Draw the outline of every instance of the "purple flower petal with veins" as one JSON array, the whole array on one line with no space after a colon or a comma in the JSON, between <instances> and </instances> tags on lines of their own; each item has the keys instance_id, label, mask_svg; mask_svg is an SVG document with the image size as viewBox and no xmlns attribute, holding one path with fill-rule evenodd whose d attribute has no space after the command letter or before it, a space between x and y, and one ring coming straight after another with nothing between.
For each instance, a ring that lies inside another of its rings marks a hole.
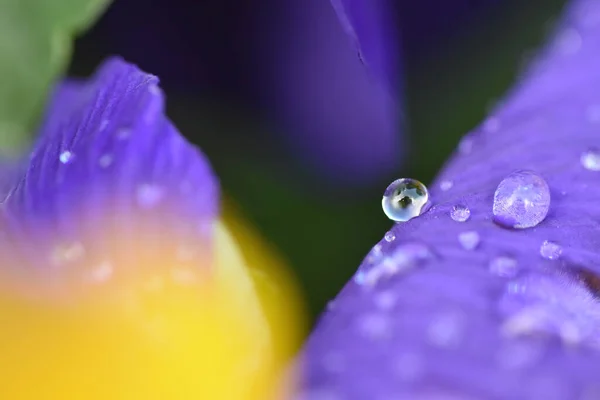
<instances>
[{"instance_id":1,"label":"purple flower petal with veins","mask_svg":"<svg viewBox=\"0 0 600 400\"><path fill-rule=\"evenodd\" d=\"M149 248L168 242L190 247L185 251L206 254L210 247L210 228L217 213L218 189L216 180L206 159L183 138L164 114L164 99L156 78L117 58L112 58L105 62L89 81L68 81L59 84L51 98L38 140L27 159L23 160L4 187L1 246L5 250L2 261L22 268L28 264L39 270L62 267L62 261L78 256L86 263L102 263L107 260L86 260L83 253L110 257L114 254L140 255L126 249L141 239ZM111 241L111 231L123 239L130 235L131 240ZM147 232L149 237L139 238L140 232ZM130 258L128 265L141 264ZM105 233L99 241L98 231ZM170 249L175 253L183 249Z\"/></svg>"},{"instance_id":2,"label":"purple flower petal with veins","mask_svg":"<svg viewBox=\"0 0 600 400\"><path fill-rule=\"evenodd\" d=\"M465 138L430 190L433 207L421 216L393 227L395 241L382 240L365 260L356 277L376 275L377 279L355 279L346 285L322 319L306 345L302 360L305 376L303 391L309 398L346 399L542 399L563 400L600 398L598 379L600 319L600 174L587 155L600 146L600 3L596 0L572 0L556 33L533 66L490 117ZM548 215L536 226L523 229L508 229L493 222L492 207L496 188L503 179L517 170L531 170L543 178L549 186L551 199ZM471 250L462 247L457 237L465 231L478 233L479 245ZM450 217L456 204L470 209L470 218L461 223ZM429 257L414 258L406 243L428 249ZM561 250L548 257L545 242L553 243ZM438 189L440 182L453 182L445 191Z\"/></svg>"}]
</instances>

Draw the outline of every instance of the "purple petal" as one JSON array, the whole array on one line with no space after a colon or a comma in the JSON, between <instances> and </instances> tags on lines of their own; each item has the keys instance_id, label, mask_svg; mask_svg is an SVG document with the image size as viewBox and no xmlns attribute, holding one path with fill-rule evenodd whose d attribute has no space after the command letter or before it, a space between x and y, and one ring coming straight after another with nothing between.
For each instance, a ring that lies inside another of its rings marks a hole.
<instances>
[{"instance_id":1,"label":"purple petal","mask_svg":"<svg viewBox=\"0 0 600 400\"><path fill-rule=\"evenodd\" d=\"M540 59L490 118L466 137L429 191L434 205L426 214L392 228L396 239L380 242L362 264L354 280L343 289L310 338L304 352L305 388L309 398L378 399L390 398L423 399L600 399L598 381L600 317L600 178L595 149L600 148L598 105L600 101L600 2L588 0L576 0L567 10L558 35L542 53ZM550 212L540 224L530 229L506 229L493 222L492 207L496 186L514 170L533 170L547 180L551 194ZM449 215L456 204L470 208L470 218L460 223ZM463 248L458 237L465 232L477 232L478 246Z\"/></svg>"},{"instance_id":2,"label":"purple petal","mask_svg":"<svg viewBox=\"0 0 600 400\"><path fill-rule=\"evenodd\" d=\"M397 42L398 35L395 29L393 17L394 14L392 4L389 0L330 0L345 31L352 38L356 45L361 59L377 78L382 79L391 89L394 94L399 90L398 84L399 70L399 46Z\"/></svg>"},{"instance_id":3,"label":"purple petal","mask_svg":"<svg viewBox=\"0 0 600 400\"><path fill-rule=\"evenodd\" d=\"M321 177L333 178L332 182L359 185L384 176L397 168L403 158L400 124L400 106L382 83L370 78L358 59L336 19L335 13L327 3L319 0L279 2L276 10L272 11L276 17L269 20L271 28L265 36L261 54L266 66L260 78L262 96L266 96L265 102L288 134L285 140L304 162L318 172ZM271 35L272 30L279 33L275 36Z\"/></svg>"},{"instance_id":4,"label":"purple petal","mask_svg":"<svg viewBox=\"0 0 600 400\"><path fill-rule=\"evenodd\" d=\"M111 258L111 254L127 254L134 259L132 241L143 240L149 249L162 243L175 242L191 246L189 251L205 251L209 248L210 228L217 213L218 189L216 180L205 157L184 139L164 114L164 99L156 78L117 58L112 58L105 62L91 80L83 82L67 81L57 87L52 97L38 140L27 161L25 171L19 176L4 203L4 228L13 247L21 250L19 263L32 262L42 269L52 261L50 256L60 246L77 246L85 248L86 252ZM117 241L110 233L132 240ZM97 238L100 231L105 235Z\"/></svg>"}]
</instances>

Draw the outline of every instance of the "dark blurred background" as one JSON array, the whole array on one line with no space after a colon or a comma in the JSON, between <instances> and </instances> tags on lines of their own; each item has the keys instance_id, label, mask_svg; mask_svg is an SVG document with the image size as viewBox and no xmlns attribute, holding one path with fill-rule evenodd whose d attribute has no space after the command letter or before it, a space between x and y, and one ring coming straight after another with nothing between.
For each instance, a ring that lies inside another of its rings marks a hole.
<instances>
[{"instance_id":1,"label":"dark blurred background","mask_svg":"<svg viewBox=\"0 0 600 400\"><path fill-rule=\"evenodd\" d=\"M399 31L390 40L389 50L399 59L399 64L391 66L399 79L395 89L363 66L350 39L345 34L328 0L203 0L117 0L92 30L77 41L70 74L87 77L106 55L117 54L160 77L167 96L168 113L182 133L209 155L226 195L234 199L248 219L282 252L299 279L313 319L351 276L372 245L392 226L381 211L380 198L388 182L407 175L429 183L454 149L460 137L478 124L495 101L502 96L533 51L543 40L565 0L396 0L385 15L392 15Z\"/></svg>"}]
</instances>

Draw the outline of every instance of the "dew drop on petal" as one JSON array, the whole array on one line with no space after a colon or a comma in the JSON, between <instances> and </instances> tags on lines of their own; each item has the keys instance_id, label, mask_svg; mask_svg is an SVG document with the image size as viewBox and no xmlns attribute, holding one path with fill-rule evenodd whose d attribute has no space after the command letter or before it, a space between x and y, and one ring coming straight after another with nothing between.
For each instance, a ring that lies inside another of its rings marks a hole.
<instances>
[{"instance_id":1,"label":"dew drop on petal","mask_svg":"<svg viewBox=\"0 0 600 400\"><path fill-rule=\"evenodd\" d=\"M99 162L100 167L105 168L106 168L112 164L113 160L113 159L112 155L108 154L105 154L100 157Z\"/></svg>"},{"instance_id":2,"label":"dew drop on petal","mask_svg":"<svg viewBox=\"0 0 600 400\"><path fill-rule=\"evenodd\" d=\"M562 252L562 247L556 243L547 240L542 243L540 247L540 255L544 258L551 260L556 260L561 256Z\"/></svg>"},{"instance_id":3,"label":"dew drop on petal","mask_svg":"<svg viewBox=\"0 0 600 400\"><path fill-rule=\"evenodd\" d=\"M443 180L440 184L439 186L442 191L446 191L450 190L453 186L453 182L450 180Z\"/></svg>"},{"instance_id":4,"label":"dew drop on petal","mask_svg":"<svg viewBox=\"0 0 600 400\"><path fill-rule=\"evenodd\" d=\"M150 208L154 206L159 203L162 198L164 194L162 188L156 185L150 184L142 184L138 186L136 196L137 194L137 200L139 205L144 208Z\"/></svg>"},{"instance_id":5,"label":"dew drop on petal","mask_svg":"<svg viewBox=\"0 0 600 400\"><path fill-rule=\"evenodd\" d=\"M424 211L424 207L428 204L429 194L425 185L416 180L408 178L403 178L392 182L386 189L382 201L382 207L384 212L389 219L398 222L404 222L419 216Z\"/></svg>"},{"instance_id":6,"label":"dew drop on petal","mask_svg":"<svg viewBox=\"0 0 600 400\"><path fill-rule=\"evenodd\" d=\"M354 280L357 284L371 287L378 283L382 279L389 278L395 275L406 273L419 265L426 260L432 257L432 254L427 246L419 243L411 242L402 244L392 254L384 256L379 249L376 257L371 261L368 256L366 260L368 264L362 266L354 276Z\"/></svg>"},{"instance_id":7,"label":"dew drop on petal","mask_svg":"<svg viewBox=\"0 0 600 400\"><path fill-rule=\"evenodd\" d=\"M464 136L460 141L458 147L458 149L460 153L465 155L471 153L473 146L473 138L472 138L468 136Z\"/></svg>"},{"instance_id":8,"label":"dew drop on petal","mask_svg":"<svg viewBox=\"0 0 600 400\"><path fill-rule=\"evenodd\" d=\"M463 222L467 221L470 217L471 211L470 213L470 209L466 206L462 205L454 205L450 213L451 218L455 221L459 222Z\"/></svg>"},{"instance_id":9,"label":"dew drop on petal","mask_svg":"<svg viewBox=\"0 0 600 400\"><path fill-rule=\"evenodd\" d=\"M462 316L453 314L443 314L434 318L429 325L427 331L427 335L430 343L439 347L453 347L457 345L461 338L463 330L463 325Z\"/></svg>"},{"instance_id":10,"label":"dew drop on petal","mask_svg":"<svg viewBox=\"0 0 600 400\"><path fill-rule=\"evenodd\" d=\"M385 234L384 238L386 242L391 242L395 240L396 236L394 232L390 231L389 231Z\"/></svg>"},{"instance_id":11,"label":"dew drop on petal","mask_svg":"<svg viewBox=\"0 0 600 400\"><path fill-rule=\"evenodd\" d=\"M489 265L490 272L497 276L511 278L515 276L518 272L518 263L514 258L506 256L499 256L492 259Z\"/></svg>"},{"instance_id":12,"label":"dew drop on petal","mask_svg":"<svg viewBox=\"0 0 600 400\"><path fill-rule=\"evenodd\" d=\"M51 259L52 264L56 265L60 265L77 261L81 260L85 255L85 248L82 243L78 242L72 242L68 243L63 243L58 245L52 250Z\"/></svg>"},{"instance_id":13,"label":"dew drop on petal","mask_svg":"<svg viewBox=\"0 0 600 400\"><path fill-rule=\"evenodd\" d=\"M521 229L533 227L537 225L544 220L548 212L550 205L550 191L546 182L541 176L534 172L521 170L510 174L500 182L494 194L493 208L494 222L504 227Z\"/></svg>"},{"instance_id":14,"label":"dew drop on petal","mask_svg":"<svg viewBox=\"0 0 600 400\"><path fill-rule=\"evenodd\" d=\"M600 149L592 148L582 153L580 159L581 165L586 169L590 171L600 171Z\"/></svg>"},{"instance_id":15,"label":"dew drop on petal","mask_svg":"<svg viewBox=\"0 0 600 400\"><path fill-rule=\"evenodd\" d=\"M66 164L70 162L72 160L73 156L73 154L69 151L64 151L60 153L59 158L59 159L62 164Z\"/></svg>"},{"instance_id":16,"label":"dew drop on petal","mask_svg":"<svg viewBox=\"0 0 600 400\"><path fill-rule=\"evenodd\" d=\"M479 245L480 241L480 237L478 233L474 231L466 231L468 232L463 232L459 234L458 239L462 247L466 250L474 250Z\"/></svg>"}]
</instances>

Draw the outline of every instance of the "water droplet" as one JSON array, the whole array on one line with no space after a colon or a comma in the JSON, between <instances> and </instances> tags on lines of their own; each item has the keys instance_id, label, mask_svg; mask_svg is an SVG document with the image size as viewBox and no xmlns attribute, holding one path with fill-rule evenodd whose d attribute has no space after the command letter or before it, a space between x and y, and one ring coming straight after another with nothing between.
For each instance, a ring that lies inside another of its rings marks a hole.
<instances>
[{"instance_id":1,"label":"water droplet","mask_svg":"<svg viewBox=\"0 0 600 400\"><path fill-rule=\"evenodd\" d=\"M385 234L384 238L386 242L391 242L395 240L396 236L394 232L390 231L389 231Z\"/></svg>"},{"instance_id":2,"label":"water droplet","mask_svg":"<svg viewBox=\"0 0 600 400\"><path fill-rule=\"evenodd\" d=\"M361 333L366 337L372 339L379 339L387 337L391 332L391 326L389 318L384 315L380 314L369 314L361 317L358 321L358 328Z\"/></svg>"},{"instance_id":3,"label":"water droplet","mask_svg":"<svg viewBox=\"0 0 600 400\"><path fill-rule=\"evenodd\" d=\"M427 211L423 208L427 205L429 197L428 191L425 185L416 180L408 178L403 178L392 182L386 189L382 201L382 207L387 217L392 220L398 222L404 222L421 215L423 211Z\"/></svg>"},{"instance_id":4,"label":"water droplet","mask_svg":"<svg viewBox=\"0 0 600 400\"><path fill-rule=\"evenodd\" d=\"M555 243L547 240L542 243L540 250L540 255L545 258L551 260L556 260L561 256L562 252L562 247Z\"/></svg>"},{"instance_id":5,"label":"water droplet","mask_svg":"<svg viewBox=\"0 0 600 400\"><path fill-rule=\"evenodd\" d=\"M439 186L442 191L446 191L450 190L453 186L453 182L450 180L443 180L440 184Z\"/></svg>"},{"instance_id":6,"label":"water droplet","mask_svg":"<svg viewBox=\"0 0 600 400\"><path fill-rule=\"evenodd\" d=\"M593 149L589 149L581 154L580 161L583 167L588 170L593 171L600 171L600 150L595 148L591 148Z\"/></svg>"},{"instance_id":7,"label":"water droplet","mask_svg":"<svg viewBox=\"0 0 600 400\"><path fill-rule=\"evenodd\" d=\"M51 260L52 264L56 265L60 265L73 262L80 260L84 257L85 253L85 249L82 243L78 242L73 242L71 243L61 244L55 247L52 252L51 256Z\"/></svg>"},{"instance_id":8,"label":"water droplet","mask_svg":"<svg viewBox=\"0 0 600 400\"><path fill-rule=\"evenodd\" d=\"M492 259L489 265L490 272L501 277L505 277L510 278L514 277L518 272L518 266L517 262L514 258L506 256L499 256Z\"/></svg>"},{"instance_id":9,"label":"water droplet","mask_svg":"<svg viewBox=\"0 0 600 400\"><path fill-rule=\"evenodd\" d=\"M116 135L117 139L120 140L124 140L128 139L131 135L131 130L127 128L121 128L117 130Z\"/></svg>"},{"instance_id":10,"label":"water droplet","mask_svg":"<svg viewBox=\"0 0 600 400\"><path fill-rule=\"evenodd\" d=\"M107 261L101 263L93 268L86 274L85 279L93 283L103 283L109 280L113 273L113 267L111 263Z\"/></svg>"},{"instance_id":11,"label":"water droplet","mask_svg":"<svg viewBox=\"0 0 600 400\"><path fill-rule=\"evenodd\" d=\"M473 250L479 245L480 241L480 237L478 233L474 231L466 231L468 232L463 232L459 234L458 239L462 247L466 250Z\"/></svg>"},{"instance_id":12,"label":"water droplet","mask_svg":"<svg viewBox=\"0 0 600 400\"><path fill-rule=\"evenodd\" d=\"M473 138L468 136L464 136L460 141L458 147L458 149L460 153L465 155L471 153L473 146Z\"/></svg>"},{"instance_id":13,"label":"water droplet","mask_svg":"<svg viewBox=\"0 0 600 400\"><path fill-rule=\"evenodd\" d=\"M425 245L418 243L404 243L399 247L390 255L384 257L378 256L374 265L368 269L364 266L355 274L354 279L356 283L360 285L373 286L382 279L390 277L400 273L404 273L416 267L422 262L432 257L432 254Z\"/></svg>"},{"instance_id":14,"label":"water droplet","mask_svg":"<svg viewBox=\"0 0 600 400\"><path fill-rule=\"evenodd\" d=\"M490 117L484 122L483 126L483 130L488 133L492 133L497 132L500 128L500 122L499 118L495 117Z\"/></svg>"},{"instance_id":15,"label":"water droplet","mask_svg":"<svg viewBox=\"0 0 600 400\"><path fill-rule=\"evenodd\" d=\"M470 214L471 214L470 210L467 206L461 205L454 205L450 213L451 217L454 221L460 222L464 222L468 220L470 218Z\"/></svg>"},{"instance_id":16,"label":"water droplet","mask_svg":"<svg viewBox=\"0 0 600 400\"><path fill-rule=\"evenodd\" d=\"M522 229L533 227L537 225L544 220L548 212L550 204L550 190L545 180L539 175L531 171L517 171L512 173L502 180L495 191L493 206L494 221L498 224L505 227Z\"/></svg>"},{"instance_id":17,"label":"water droplet","mask_svg":"<svg viewBox=\"0 0 600 400\"><path fill-rule=\"evenodd\" d=\"M162 198L164 193L161 187L151 184L140 184L137 189L137 196L138 204L144 208L150 208L158 204Z\"/></svg>"},{"instance_id":18,"label":"water droplet","mask_svg":"<svg viewBox=\"0 0 600 400\"><path fill-rule=\"evenodd\" d=\"M396 296L393 291L384 291L379 293L374 297L374 301L378 308L386 311L392 309L395 305L397 300Z\"/></svg>"},{"instance_id":19,"label":"water droplet","mask_svg":"<svg viewBox=\"0 0 600 400\"><path fill-rule=\"evenodd\" d=\"M582 39L580 34L575 29L569 28L560 33L557 39L557 46L559 51L566 55L573 54L579 51L582 45Z\"/></svg>"},{"instance_id":20,"label":"water droplet","mask_svg":"<svg viewBox=\"0 0 600 400\"><path fill-rule=\"evenodd\" d=\"M108 154L104 154L104 155L100 157L99 161L99 165L103 168L105 168L111 165L113 161L113 159L112 155Z\"/></svg>"},{"instance_id":21,"label":"water droplet","mask_svg":"<svg viewBox=\"0 0 600 400\"><path fill-rule=\"evenodd\" d=\"M567 345L587 344L596 348L600 347L600 303L595 295L578 275L563 271L547 271L543 273L530 273L508 284L500 302L500 310L506 317L502 327L502 333L510 337L526 336L537 334L550 334L558 337Z\"/></svg>"},{"instance_id":22,"label":"water droplet","mask_svg":"<svg viewBox=\"0 0 600 400\"><path fill-rule=\"evenodd\" d=\"M453 347L458 344L462 335L463 327L462 316L457 314L449 313L440 315L433 319L429 326L428 325L427 333L429 341L434 345L440 347Z\"/></svg>"},{"instance_id":23,"label":"water droplet","mask_svg":"<svg viewBox=\"0 0 600 400\"><path fill-rule=\"evenodd\" d=\"M59 155L59 159L62 164L66 164L70 162L72 160L73 156L73 154L69 151L64 151Z\"/></svg>"}]
</instances>

